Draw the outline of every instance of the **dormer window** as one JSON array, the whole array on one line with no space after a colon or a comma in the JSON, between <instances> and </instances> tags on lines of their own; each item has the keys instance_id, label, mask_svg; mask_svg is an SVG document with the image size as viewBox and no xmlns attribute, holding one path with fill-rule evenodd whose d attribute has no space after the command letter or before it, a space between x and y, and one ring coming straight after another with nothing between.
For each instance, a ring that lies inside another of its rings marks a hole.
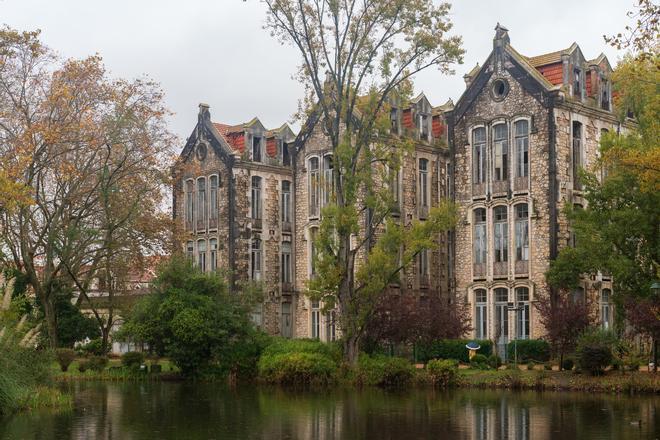
<instances>
[{"instance_id":1,"label":"dormer window","mask_svg":"<svg viewBox=\"0 0 660 440\"><path fill-rule=\"evenodd\" d=\"M284 166L290 166L291 164L291 160L288 143L284 142L285 141L280 141L282 144L282 162Z\"/></svg>"},{"instance_id":2,"label":"dormer window","mask_svg":"<svg viewBox=\"0 0 660 440\"><path fill-rule=\"evenodd\" d=\"M581 70L579 69L574 69L574 75L573 92L573 96L581 98L582 95L581 90Z\"/></svg>"},{"instance_id":3,"label":"dormer window","mask_svg":"<svg viewBox=\"0 0 660 440\"><path fill-rule=\"evenodd\" d=\"M605 110L610 110L610 87L609 83L607 79L603 78L601 82L601 108Z\"/></svg>"},{"instance_id":4,"label":"dormer window","mask_svg":"<svg viewBox=\"0 0 660 440\"><path fill-rule=\"evenodd\" d=\"M261 143L262 138L259 136L253 136L252 139L252 160L256 162L261 162L262 160Z\"/></svg>"},{"instance_id":5,"label":"dormer window","mask_svg":"<svg viewBox=\"0 0 660 440\"><path fill-rule=\"evenodd\" d=\"M418 117L418 130L420 138L420 140L429 140L429 132L428 115L423 114L419 114Z\"/></svg>"},{"instance_id":6,"label":"dormer window","mask_svg":"<svg viewBox=\"0 0 660 440\"><path fill-rule=\"evenodd\" d=\"M397 134L399 133L398 126L398 109L394 108L393 107L390 111L390 122L391 126L390 130L391 134Z\"/></svg>"}]
</instances>

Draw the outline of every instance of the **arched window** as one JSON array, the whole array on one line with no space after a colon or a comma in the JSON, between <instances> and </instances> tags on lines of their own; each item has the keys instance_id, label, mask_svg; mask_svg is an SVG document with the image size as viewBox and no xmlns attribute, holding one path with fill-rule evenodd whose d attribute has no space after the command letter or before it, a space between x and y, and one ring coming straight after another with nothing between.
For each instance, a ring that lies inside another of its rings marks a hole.
<instances>
[{"instance_id":1,"label":"arched window","mask_svg":"<svg viewBox=\"0 0 660 440\"><path fill-rule=\"evenodd\" d=\"M217 228L218 212L218 176L214 175L209 177L209 222L211 228Z\"/></svg>"},{"instance_id":2,"label":"arched window","mask_svg":"<svg viewBox=\"0 0 660 440\"><path fill-rule=\"evenodd\" d=\"M495 263L508 262L508 234L507 211L507 206L498 206L493 209L494 221L494 259Z\"/></svg>"},{"instance_id":3,"label":"arched window","mask_svg":"<svg viewBox=\"0 0 660 440\"><path fill-rule=\"evenodd\" d=\"M515 137L516 159L516 177L520 178L529 176L529 124L527 120L520 120L515 123Z\"/></svg>"},{"instance_id":4,"label":"arched window","mask_svg":"<svg viewBox=\"0 0 660 440\"><path fill-rule=\"evenodd\" d=\"M206 245L206 241L204 240L198 240L197 243L198 253L198 257L197 261L199 269L203 272L207 271L206 270L206 251L207 253Z\"/></svg>"},{"instance_id":5,"label":"arched window","mask_svg":"<svg viewBox=\"0 0 660 440\"><path fill-rule=\"evenodd\" d=\"M198 205L197 214L197 228L198 230L206 228L207 210L206 187L206 180L203 176L197 179L197 201Z\"/></svg>"},{"instance_id":6,"label":"arched window","mask_svg":"<svg viewBox=\"0 0 660 440\"><path fill-rule=\"evenodd\" d=\"M612 315L612 311L610 303L611 299L611 289L603 289L601 292L600 310L601 320L601 325L603 329L607 329L611 328Z\"/></svg>"},{"instance_id":7,"label":"arched window","mask_svg":"<svg viewBox=\"0 0 660 440\"><path fill-rule=\"evenodd\" d=\"M319 213L320 191L319 164L319 159L316 157L311 157L308 162L308 187L309 209L309 216L314 217L318 217Z\"/></svg>"},{"instance_id":8,"label":"arched window","mask_svg":"<svg viewBox=\"0 0 660 440\"><path fill-rule=\"evenodd\" d=\"M253 176L251 180L251 198L252 196L251 205L251 219L261 219L262 211L261 190L262 182L262 178L258 176Z\"/></svg>"},{"instance_id":9,"label":"arched window","mask_svg":"<svg viewBox=\"0 0 660 440\"><path fill-rule=\"evenodd\" d=\"M210 256L209 263L210 267L210 271L216 271L217 269L217 239L214 238L209 240Z\"/></svg>"},{"instance_id":10,"label":"arched window","mask_svg":"<svg viewBox=\"0 0 660 440\"><path fill-rule=\"evenodd\" d=\"M516 255L516 261L529 261L529 224L528 220L529 216L528 211L528 205L524 203L515 205L515 233Z\"/></svg>"},{"instance_id":11,"label":"arched window","mask_svg":"<svg viewBox=\"0 0 660 440\"><path fill-rule=\"evenodd\" d=\"M474 264L486 264L487 252L487 239L486 216L486 208L479 208L474 210L474 236L473 240L474 246Z\"/></svg>"},{"instance_id":12,"label":"arched window","mask_svg":"<svg viewBox=\"0 0 660 440\"><path fill-rule=\"evenodd\" d=\"M478 289L474 291L475 301L475 337L478 339L487 339L487 295L485 289Z\"/></svg>"},{"instance_id":13,"label":"arched window","mask_svg":"<svg viewBox=\"0 0 660 440\"><path fill-rule=\"evenodd\" d=\"M428 159L419 159L419 203L420 207L424 208L428 208L429 202L429 196L428 173Z\"/></svg>"},{"instance_id":14,"label":"arched window","mask_svg":"<svg viewBox=\"0 0 660 440\"><path fill-rule=\"evenodd\" d=\"M486 180L486 131L484 127L480 127L473 130L472 136L473 146L473 184L483 184Z\"/></svg>"},{"instance_id":15,"label":"arched window","mask_svg":"<svg viewBox=\"0 0 660 440\"><path fill-rule=\"evenodd\" d=\"M323 194L323 206L325 206L331 202L334 192L333 165L333 155L325 155L323 158L323 173L324 177Z\"/></svg>"},{"instance_id":16,"label":"arched window","mask_svg":"<svg viewBox=\"0 0 660 440\"><path fill-rule=\"evenodd\" d=\"M575 120L572 125L572 167L573 189L578 190L582 190L582 185L579 178L579 171L582 167L582 124Z\"/></svg>"},{"instance_id":17,"label":"arched window","mask_svg":"<svg viewBox=\"0 0 660 440\"><path fill-rule=\"evenodd\" d=\"M493 181L503 181L508 179L508 141L507 124L498 124L493 127Z\"/></svg>"},{"instance_id":18,"label":"arched window","mask_svg":"<svg viewBox=\"0 0 660 440\"><path fill-rule=\"evenodd\" d=\"M526 287L517 287L515 290L517 307L520 309L516 311L517 317L517 335L519 339L529 339L530 335L530 314L529 293L529 289Z\"/></svg>"},{"instance_id":19,"label":"arched window","mask_svg":"<svg viewBox=\"0 0 660 440\"><path fill-rule=\"evenodd\" d=\"M193 230L194 226L193 224L194 214L194 184L193 180L187 180L185 186L185 214L186 230Z\"/></svg>"},{"instance_id":20,"label":"arched window","mask_svg":"<svg viewBox=\"0 0 660 440\"><path fill-rule=\"evenodd\" d=\"M262 249L261 240L258 238L253 238L251 245L251 279L255 281L261 280L262 268Z\"/></svg>"}]
</instances>

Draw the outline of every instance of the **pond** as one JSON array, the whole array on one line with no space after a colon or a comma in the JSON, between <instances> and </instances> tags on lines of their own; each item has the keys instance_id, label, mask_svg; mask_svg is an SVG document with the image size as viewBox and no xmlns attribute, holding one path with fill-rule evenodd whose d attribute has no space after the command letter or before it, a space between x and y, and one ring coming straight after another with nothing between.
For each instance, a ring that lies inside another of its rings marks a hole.
<instances>
[{"instance_id":1,"label":"pond","mask_svg":"<svg viewBox=\"0 0 660 440\"><path fill-rule=\"evenodd\" d=\"M494 439L520 440L527 439L652 439L660 437L660 397L652 396L633 397L579 393L523 392L484 390L459 390L444 392L429 390L411 390L403 392L390 392L377 389L353 390L348 389L295 391L275 388L240 387L233 389L219 384L161 383L110 383L79 382L66 385L74 395L74 408L66 411L36 411L22 413L0 420L0 439L296 439Z\"/></svg>"}]
</instances>

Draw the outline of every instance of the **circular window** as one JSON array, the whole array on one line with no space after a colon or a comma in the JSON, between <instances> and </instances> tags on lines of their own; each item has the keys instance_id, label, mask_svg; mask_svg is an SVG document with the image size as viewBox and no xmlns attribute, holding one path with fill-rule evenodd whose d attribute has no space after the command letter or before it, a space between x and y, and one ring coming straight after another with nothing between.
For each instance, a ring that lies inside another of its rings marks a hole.
<instances>
[{"instance_id":1,"label":"circular window","mask_svg":"<svg viewBox=\"0 0 660 440\"><path fill-rule=\"evenodd\" d=\"M494 99L499 101L505 98L509 90L508 83L503 79L498 79L493 82L491 91Z\"/></svg>"},{"instance_id":2,"label":"circular window","mask_svg":"<svg viewBox=\"0 0 660 440\"><path fill-rule=\"evenodd\" d=\"M196 153L197 159L201 161L205 159L207 153L207 149L205 144L201 143L197 146Z\"/></svg>"}]
</instances>

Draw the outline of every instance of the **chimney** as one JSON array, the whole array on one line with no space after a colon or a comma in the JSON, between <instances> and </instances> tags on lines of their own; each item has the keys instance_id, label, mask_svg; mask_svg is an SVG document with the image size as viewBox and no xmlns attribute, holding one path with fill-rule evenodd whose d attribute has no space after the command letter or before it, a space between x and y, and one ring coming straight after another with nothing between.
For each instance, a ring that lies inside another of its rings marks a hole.
<instances>
[{"instance_id":1,"label":"chimney","mask_svg":"<svg viewBox=\"0 0 660 440\"><path fill-rule=\"evenodd\" d=\"M207 121L211 119L210 118L209 105L205 103L201 103L200 102L199 107L198 119L200 123L205 120Z\"/></svg>"},{"instance_id":2,"label":"chimney","mask_svg":"<svg viewBox=\"0 0 660 440\"><path fill-rule=\"evenodd\" d=\"M493 44L494 49L499 47L502 48L510 43L510 40L508 34L508 29L498 23L495 28L496 32L494 37Z\"/></svg>"}]
</instances>

